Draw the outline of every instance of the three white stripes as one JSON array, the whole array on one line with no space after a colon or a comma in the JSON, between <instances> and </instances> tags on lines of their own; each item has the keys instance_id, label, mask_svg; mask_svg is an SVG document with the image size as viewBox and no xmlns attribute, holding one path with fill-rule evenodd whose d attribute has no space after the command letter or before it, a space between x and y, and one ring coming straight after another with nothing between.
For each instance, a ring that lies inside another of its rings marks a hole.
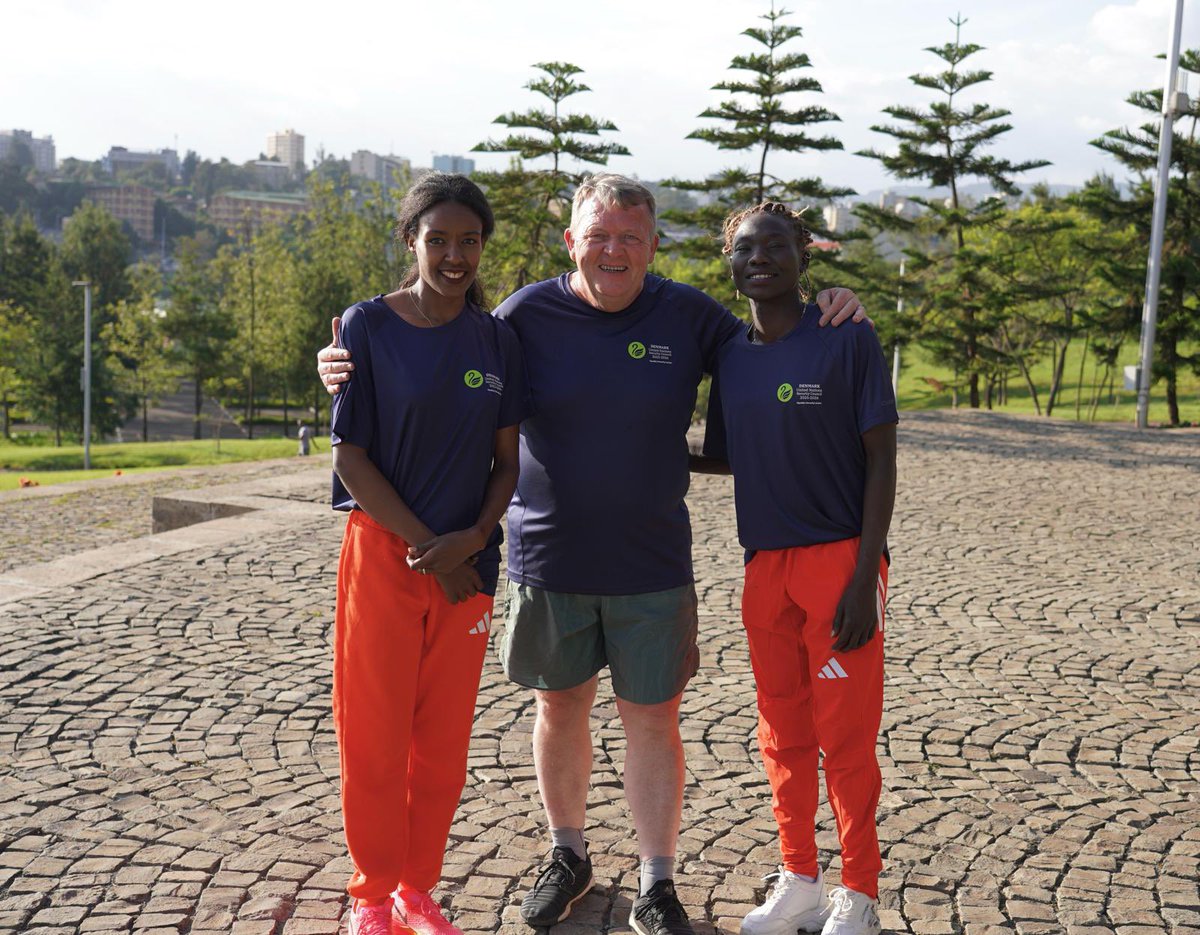
<instances>
[{"instance_id":1,"label":"three white stripes","mask_svg":"<svg viewBox=\"0 0 1200 935\"><path fill-rule=\"evenodd\" d=\"M817 677L820 679L833 679L848 678L849 676L836 658L831 657L830 661L821 669Z\"/></svg>"},{"instance_id":2,"label":"three white stripes","mask_svg":"<svg viewBox=\"0 0 1200 935\"><path fill-rule=\"evenodd\" d=\"M483 618L472 627L468 632L470 634L480 634L487 633L490 628L491 616L490 612L485 612Z\"/></svg>"}]
</instances>

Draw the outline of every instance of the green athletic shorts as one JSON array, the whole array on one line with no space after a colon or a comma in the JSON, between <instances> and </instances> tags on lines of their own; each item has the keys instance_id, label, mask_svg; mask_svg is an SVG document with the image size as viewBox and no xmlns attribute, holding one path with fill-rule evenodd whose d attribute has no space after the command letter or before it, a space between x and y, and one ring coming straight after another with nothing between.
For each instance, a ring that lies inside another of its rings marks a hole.
<instances>
[{"instance_id":1,"label":"green athletic shorts","mask_svg":"<svg viewBox=\"0 0 1200 935\"><path fill-rule=\"evenodd\" d=\"M509 581L507 589L506 625L500 648L501 661L509 679L527 687L546 690L564 690L583 684L608 665L616 696L637 704L660 704L678 695L698 669L697 626L697 600L693 584L657 592L618 596L590 595L549 591Z\"/></svg>"}]
</instances>

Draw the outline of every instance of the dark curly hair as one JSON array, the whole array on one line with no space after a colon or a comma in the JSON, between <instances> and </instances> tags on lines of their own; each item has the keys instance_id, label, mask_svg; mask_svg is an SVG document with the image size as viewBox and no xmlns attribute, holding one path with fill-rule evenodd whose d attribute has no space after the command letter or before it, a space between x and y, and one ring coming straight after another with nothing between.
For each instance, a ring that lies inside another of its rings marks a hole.
<instances>
[{"instance_id":1,"label":"dark curly hair","mask_svg":"<svg viewBox=\"0 0 1200 935\"><path fill-rule=\"evenodd\" d=\"M439 204L448 202L460 204L480 217L482 238L485 243L495 230L495 218L489 202L480 188L465 175L436 172L429 172L419 178L407 192L401 202L394 232L396 240L406 244L409 237L416 237L421 217ZM467 300L481 308L487 308L486 296L477 276L468 290ZM400 288L411 287L419 278L419 270L414 262L400 284Z\"/></svg>"},{"instance_id":2,"label":"dark curly hair","mask_svg":"<svg viewBox=\"0 0 1200 935\"><path fill-rule=\"evenodd\" d=\"M801 274L806 272L812 256L809 246L813 241L813 235L804 223L803 213L794 210L784 203L766 201L731 214L723 222L723 254L731 255L734 235L743 222L754 215L765 214L781 218L791 223L801 259Z\"/></svg>"}]
</instances>

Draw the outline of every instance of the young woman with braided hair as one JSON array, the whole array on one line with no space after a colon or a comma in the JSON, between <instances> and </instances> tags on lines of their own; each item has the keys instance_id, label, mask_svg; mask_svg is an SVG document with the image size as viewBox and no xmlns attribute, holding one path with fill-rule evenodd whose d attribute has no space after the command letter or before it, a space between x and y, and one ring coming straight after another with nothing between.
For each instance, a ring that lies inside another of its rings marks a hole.
<instances>
[{"instance_id":1,"label":"young woman with braided hair","mask_svg":"<svg viewBox=\"0 0 1200 935\"><path fill-rule=\"evenodd\" d=\"M829 935L878 935L877 878L881 866L875 815L882 782L874 750L882 712L884 611L887 575L885 542L894 502L897 407L881 348L871 326L818 329L816 307L807 303L811 236L800 215L783 204L766 202L727 218L724 247L738 291L750 301L752 325L719 352L710 399L704 455L726 459L734 476L739 539L747 551L742 612L757 686L760 747L773 793L772 804L779 829L782 863L773 891L742 923L743 935L790 935L799 929ZM842 853L841 884L826 901L815 839L819 757L822 752L829 801L835 814Z\"/></svg>"}]
</instances>

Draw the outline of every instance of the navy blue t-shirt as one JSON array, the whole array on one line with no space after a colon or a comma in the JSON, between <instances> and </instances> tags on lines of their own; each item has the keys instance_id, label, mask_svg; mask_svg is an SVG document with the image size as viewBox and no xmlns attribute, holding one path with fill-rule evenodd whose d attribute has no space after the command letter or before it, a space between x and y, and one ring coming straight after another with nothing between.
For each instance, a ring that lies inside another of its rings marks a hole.
<instances>
[{"instance_id":1,"label":"navy blue t-shirt","mask_svg":"<svg viewBox=\"0 0 1200 935\"><path fill-rule=\"evenodd\" d=\"M788 335L770 344L751 343L748 328L721 349L710 395L704 454L728 460L734 475L739 541L749 550L789 548L851 538L861 534L866 462L861 435L877 425L899 421L894 393L878 339L870 325L847 323L837 328L818 328L819 308L809 304L800 323Z\"/></svg>"},{"instance_id":2,"label":"navy blue t-shirt","mask_svg":"<svg viewBox=\"0 0 1200 935\"><path fill-rule=\"evenodd\" d=\"M497 429L520 422L530 411L528 388L520 345L510 327L470 305L451 321L437 328L414 327L402 319L380 297L351 306L342 316L340 346L350 351L355 365L354 375L332 402L331 444L348 443L362 448L415 515L437 535L468 528L478 520L491 470ZM494 594L498 573L501 532L498 524L475 565L489 594ZM335 473L333 480L333 509L349 511L358 505Z\"/></svg>"},{"instance_id":3,"label":"navy blue t-shirt","mask_svg":"<svg viewBox=\"0 0 1200 935\"><path fill-rule=\"evenodd\" d=\"M508 576L517 582L553 591L608 595L647 593L685 585L692 581L690 524L684 499L690 481L686 437L701 375L712 370L718 348L741 328L739 321L725 308L696 289L651 275L631 307L613 314L596 309L573 294L566 275L523 288L504 302L495 313L518 333L527 362L535 414L521 425L520 479L508 515Z\"/></svg>"}]
</instances>

